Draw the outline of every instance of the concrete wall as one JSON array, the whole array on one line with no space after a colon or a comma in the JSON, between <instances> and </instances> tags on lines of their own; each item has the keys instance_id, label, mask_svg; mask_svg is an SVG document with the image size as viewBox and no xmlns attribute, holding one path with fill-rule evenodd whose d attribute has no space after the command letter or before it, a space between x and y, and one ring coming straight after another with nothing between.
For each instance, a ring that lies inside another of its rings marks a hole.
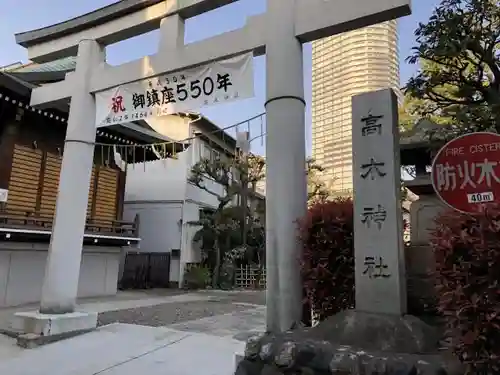
<instances>
[{"instance_id":1,"label":"concrete wall","mask_svg":"<svg viewBox=\"0 0 500 375\"><path fill-rule=\"evenodd\" d=\"M125 192L125 202L158 201L176 201L183 200L185 195L185 189L189 163L190 153L189 149L178 154L178 159L173 159L159 160L145 163L129 165L127 169L127 178Z\"/></svg>"},{"instance_id":2,"label":"concrete wall","mask_svg":"<svg viewBox=\"0 0 500 375\"><path fill-rule=\"evenodd\" d=\"M48 244L18 243L5 243L0 243L0 307L16 306L31 303L38 303L40 300L47 256ZM120 259L121 248L99 247L84 247L80 271L80 276L78 292L79 297L111 296L116 294Z\"/></svg>"},{"instance_id":3,"label":"concrete wall","mask_svg":"<svg viewBox=\"0 0 500 375\"><path fill-rule=\"evenodd\" d=\"M124 217L134 217L137 213L140 217L139 237L141 238L139 251L148 252L171 252L172 249L181 249L181 242L182 228L181 224L183 201L145 201L143 202L134 202L126 203L124 207ZM170 272L170 281L179 281L179 258L171 257Z\"/></svg>"}]
</instances>

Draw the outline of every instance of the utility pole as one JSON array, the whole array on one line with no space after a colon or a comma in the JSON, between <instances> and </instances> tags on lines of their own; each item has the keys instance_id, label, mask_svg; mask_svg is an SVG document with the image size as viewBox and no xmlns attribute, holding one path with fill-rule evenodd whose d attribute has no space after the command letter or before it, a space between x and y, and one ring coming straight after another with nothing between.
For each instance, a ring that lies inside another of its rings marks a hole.
<instances>
[{"instance_id":1,"label":"utility pole","mask_svg":"<svg viewBox=\"0 0 500 375\"><path fill-rule=\"evenodd\" d=\"M248 185L249 181L248 174L249 170L248 165L248 155L250 147L249 136L249 132L237 132L237 139L238 157L240 158L240 162L242 162L242 169L240 178L242 185L241 197L240 200L242 212L242 223L241 228L242 242L246 247L247 241L247 223L248 201Z\"/></svg>"}]
</instances>

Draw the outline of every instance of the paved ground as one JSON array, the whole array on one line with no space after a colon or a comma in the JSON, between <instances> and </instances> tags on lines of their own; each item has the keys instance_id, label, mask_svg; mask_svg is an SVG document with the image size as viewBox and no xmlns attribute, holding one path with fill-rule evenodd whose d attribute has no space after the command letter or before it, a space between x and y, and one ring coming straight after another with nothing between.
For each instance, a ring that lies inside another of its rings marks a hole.
<instances>
[{"instance_id":1,"label":"paved ground","mask_svg":"<svg viewBox=\"0 0 500 375\"><path fill-rule=\"evenodd\" d=\"M245 341L250 334L265 330L265 292L236 292L206 291L184 294L149 291L145 293L119 293L117 297L105 300L99 299L79 301L79 310L99 312L100 329L92 333L31 350L23 350L15 345L15 340L0 335L0 374L19 375L37 375L43 373L54 375L122 375L142 373L155 374L190 375L197 373L220 375L234 374L234 354L243 351ZM0 326L16 311L29 311L37 306L26 306L21 308L0 310ZM108 324L117 322L133 324Z\"/></svg>"},{"instance_id":2,"label":"paved ground","mask_svg":"<svg viewBox=\"0 0 500 375\"><path fill-rule=\"evenodd\" d=\"M16 345L16 340L14 339L0 334L0 363L1 363L6 360L14 358L21 354L24 350L22 349Z\"/></svg>"},{"instance_id":3,"label":"paved ground","mask_svg":"<svg viewBox=\"0 0 500 375\"><path fill-rule=\"evenodd\" d=\"M210 375L234 375L235 352L242 352L245 343L228 338L204 334L183 332L165 328L120 324L114 324L100 328L96 331L67 340L58 342L31 350L26 350L9 360L0 362L0 374L17 375L135 375L139 374L156 375L193 375L197 374Z\"/></svg>"}]
</instances>

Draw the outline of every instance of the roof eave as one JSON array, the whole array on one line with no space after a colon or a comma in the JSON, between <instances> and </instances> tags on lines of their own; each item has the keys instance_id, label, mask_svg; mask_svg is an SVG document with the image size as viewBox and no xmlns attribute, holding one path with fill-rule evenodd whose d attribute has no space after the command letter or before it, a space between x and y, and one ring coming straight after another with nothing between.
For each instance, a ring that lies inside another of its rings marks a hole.
<instances>
[{"instance_id":1,"label":"roof eave","mask_svg":"<svg viewBox=\"0 0 500 375\"><path fill-rule=\"evenodd\" d=\"M31 72L9 72L10 76L16 77L22 80L33 84L42 83L47 83L58 82L64 80L66 76L66 74L71 72L74 70L66 70L62 71L47 71L35 72L37 71Z\"/></svg>"},{"instance_id":2,"label":"roof eave","mask_svg":"<svg viewBox=\"0 0 500 375\"><path fill-rule=\"evenodd\" d=\"M18 95L24 97L30 97L33 85L18 78L12 76L12 75L5 72L0 72L0 87L4 87L9 90Z\"/></svg>"}]
</instances>

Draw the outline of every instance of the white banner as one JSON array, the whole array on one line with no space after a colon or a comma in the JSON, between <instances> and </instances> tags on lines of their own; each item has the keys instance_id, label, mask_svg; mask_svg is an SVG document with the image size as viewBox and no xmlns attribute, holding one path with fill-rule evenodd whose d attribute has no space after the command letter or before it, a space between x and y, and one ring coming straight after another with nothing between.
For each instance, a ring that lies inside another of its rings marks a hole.
<instances>
[{"instance_id":1,"label":"white banner","mask_svg":"<svg viewBox=\"0 0 500 375\"><path fill-rule=\"evenodd\" d=\"M254 97L253 54L248 53L230 59L214 62L204 66L148 79L124 85L95 94L96 102L96 127L102 127L181 112L195 111L204 106L223 103Z\"/></svg>"}]
</instances>

